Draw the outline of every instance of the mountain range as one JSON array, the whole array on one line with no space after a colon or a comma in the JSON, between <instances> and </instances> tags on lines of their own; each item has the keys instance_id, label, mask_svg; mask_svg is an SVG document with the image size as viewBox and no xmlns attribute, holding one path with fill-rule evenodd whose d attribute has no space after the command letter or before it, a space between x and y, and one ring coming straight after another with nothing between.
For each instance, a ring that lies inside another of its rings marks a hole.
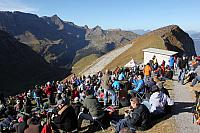
<instances>
[{"instance_id":1,"label":"mountain range","mask_svg":"<svg viewBox=\"0 0 200 133\"><path fill-rule=\"evenodd\" d=\"M139 35L143 35L151 31L151 30L138 29L134 30L130 30L133 32Z\"/></svg>"},{"instance_id":2,"label":"mountain range","mask_svg":"<svg viewBox=\"0 0 200 133\"><path fill-rule=\"evenodd\" d=\"M104 30L99 26L90 29L88 26L78 26L71 22L61 20L56 14L51 17L43 16L45 17L39 17L34 14L19 12L5 12L1 11L0 14L0 29L9 33L19 40L20 42L25 44L29 46L40 55L48 62L52 65L67 68L71 68L72 64L79 60L83 57L92 54L97 54L102 55L118 47L127 43L134 38L138 37L138 35L134 33L129 31L117 30Z\"/></svg>"},{"instance_id":3,"label":"mountain range","mask_svg":"<svg viewBox=\"0 0 200 133\"><path fill-rule=\"evenodd\" d=\"M129 31L125 31L120 29L104 30L99 26L90 29L88 26L78 26L71 22L61 20L56 14L51 17L40 17L34 14L18 12L8 12L2 11L0 14L0 73L1 71L0 79L2 83L0 90L9 95L26 90L32 86L32 87L36 84L47 82L49 80L63 79L66 75L70 73L73 64L80 60L80 59L89 55L94 55L98 57L126 44L130 43L133 45L129 49L120 55L110 63L111 66L121 66L126 63L132 58L141 62L143 57L142 49L152 47L177 51L181 55L184 53L188 55L195 55L194 43L190 36L179 27L175 25L166 26L147 33L141 36L135 33ZM107 68L110 68L109 64Z\"/></svg>"}]
</instances>

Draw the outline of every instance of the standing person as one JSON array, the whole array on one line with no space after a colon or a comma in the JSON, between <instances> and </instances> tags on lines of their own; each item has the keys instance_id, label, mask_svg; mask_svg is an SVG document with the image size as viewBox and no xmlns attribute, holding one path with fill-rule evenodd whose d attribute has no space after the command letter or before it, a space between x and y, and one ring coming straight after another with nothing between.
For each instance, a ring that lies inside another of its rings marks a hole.
<instances>
[{"instance_id":1,"label":"standing person","mask_svg":"<svg viewBox=\"0 0 200 133\"><path fill-rule=\"evenodd\" d=\"M178 81L179 83L181 81L182 86L184 83L184 81L186 69L188 66L188 61L184 55L182 59L181 57L178 63L179 70Z\"/></svg>"},{"instance_id":2,"label":"standing person","mask_svg":"<svg viewBox=\"0 0 200 133\"><path fill-rule=\"evenodd\" d=\"M54 94L53 87L52 87L50 82L47 82L47 85L45 89L45 92L48 98L48 103L50 106L53 102L52 103L54 96Z\"/></svg>"},{"instance_id":3,"label":"standing person","mask_svg":"<svg viewBox=\"0 0 200 133\"><path fill-rule=\"evenodd\" d=\"M109 92L111 95L112 105L115 106L116 100L116 94L112 88L111 86L112 84L110 81L110 77L109 72L107 69L105 73L102 77L101 80L102 81L101 85L104 90L104 104L105 108L107 105Z\"/></svg>"},{"instance_id":4,"label":"standing person","mask_svg":"<svg viewBox=\"0 0 200 133\"><path fill-rule=\"evenodd\" d=\"M34 92L35 100L37 104L37 109L40 109L40 105L42 105L42 90L40 89L41 88L36 85L35 88Z\"/></svg>"},{"instance_id":5,"label":"standing person","mask_svg":"<svg viewBox=\"0 0 200 133\"><path fill-rule=\"evenodd\" d=\"M156 56L154 55L152 59L153 61L153 70L156 69L156 66L158 63Z\"/></svg>"},{"instance_id":6,"label":"standing person","mask_svg":"<svg viewBox=\"0 0 200 133\"><path fill-rule=\"evenodd\" d=\"M57 93L61 96L61 95L63 91L63 83L58 81Z\"/></svg>"},{"instance_id":7,"label":"standing person","mask_svg":"<svg viewBox=\"0 0 200 133\"><path fill-rule=\"evenodd\" d=\"M171 56L170 55L169 64L170 69L174 70L174 63L175 61L173 56Z\"/></svg>"},{"instance_id":8,"label":"standing person","mask_svg":"<svg viewBox=\"0 0 200 133\"><path fill-rule=\"evenodd\" d=\"M151 73L152 69L150 66L150 63L146 63L148 64L144 67L143 73L144 71L144 79L145 81L149 78L151 77Z\"/></svg>"}]
</instances>

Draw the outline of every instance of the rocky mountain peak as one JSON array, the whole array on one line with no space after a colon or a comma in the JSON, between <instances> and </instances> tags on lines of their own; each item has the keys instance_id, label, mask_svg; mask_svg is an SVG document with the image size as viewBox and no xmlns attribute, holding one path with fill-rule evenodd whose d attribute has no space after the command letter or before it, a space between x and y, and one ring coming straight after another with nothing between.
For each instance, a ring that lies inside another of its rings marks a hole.
<instances>
[{"instance_id":1,"label":"rocky mountain peak","mask_svg":"<svg viewBox=\"0 0 200 133\"><path fill-rule=\"evenodd\" d=\"M63 30L64 29L64 25L62 20L55 14L55 16L54 14L51 18L51 21L56 25L58 26L58 30Z\"/></svg>"}]
</instances>

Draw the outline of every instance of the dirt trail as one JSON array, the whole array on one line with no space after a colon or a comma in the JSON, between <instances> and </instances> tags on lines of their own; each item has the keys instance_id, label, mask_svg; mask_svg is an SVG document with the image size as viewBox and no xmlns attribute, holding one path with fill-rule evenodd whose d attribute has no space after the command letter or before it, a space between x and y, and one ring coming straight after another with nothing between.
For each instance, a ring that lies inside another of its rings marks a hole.
<instances>
[{"instance_id":1,"label":"dirt trail","mask_svg":"<svg viewBox=\"0 0 200 133\"><path fill-rule=\"evenodd\" d=\"M176 123L176 129L177 133L200 133L200 126L195 123L193 123L193 120L192 107L195 99L193 98L191 93L187 87L186 85L182 85L177 81L173 81L173 86L175 101L174 111L174 115ZM177 79L177 77L174 78Z\"/></svg>"},{"instance_id":2,"label":"dirt trail","mask_svg":"<svg viewBox=\"0 0 200 133\"><path fill-rule=\"evenodd\" d=\"M111 52L107 53L109 54L104 55L98 59L91 65L85 69L81 73L87 76L88 75L95 74L95 73L104 69L104 67L110 63L121 54L132 46L131 44L128 44L120 48L116 49Z\"/></svg>"}]
</instances>

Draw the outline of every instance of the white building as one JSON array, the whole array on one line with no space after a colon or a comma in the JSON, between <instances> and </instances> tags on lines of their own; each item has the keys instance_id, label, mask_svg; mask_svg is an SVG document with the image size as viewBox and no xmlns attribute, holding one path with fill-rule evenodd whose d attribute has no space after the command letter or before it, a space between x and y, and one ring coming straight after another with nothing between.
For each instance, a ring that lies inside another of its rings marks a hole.
<instances>
[{"instance_id":1,"label":"white building","mask_svg":"<svg viewBox=\"0 0 200 133\"><path fill-rule=\"evenodd\" d=\"M173 55L177 54L179 52L165 50L161 49L152 48L148 48L143 50L144 54L144 62L145 66L149 61L150 59L151 61L154 55L155 55L157 59L159 65L161 65L161 64L164 59L166 65L167 64L168 64L170 56Z\"/></svg>"}]
</instances>

